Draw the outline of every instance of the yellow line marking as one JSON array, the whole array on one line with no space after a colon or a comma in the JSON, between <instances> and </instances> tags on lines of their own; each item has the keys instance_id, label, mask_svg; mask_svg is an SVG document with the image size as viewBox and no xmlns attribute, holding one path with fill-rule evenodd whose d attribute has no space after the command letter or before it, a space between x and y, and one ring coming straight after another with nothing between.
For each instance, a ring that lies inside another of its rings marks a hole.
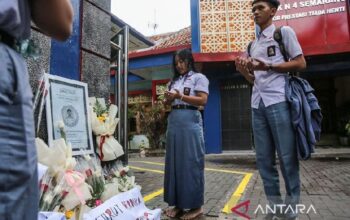
<instances>
[{"instance_id":1,"label":"yellow line marking","mask_svg":"<svg viewBox=\"0 0 350 220\"><path fill-rule=\"evenodd\" d=\"M164 191L162 187L161 189L154 192L150 194L145 196L144 198L144 202L145 202L149 201L158 196L162 194L163 194ZM164 172L160 170L149 169L141 168L142 167L128 166L132 169L146 171L153 172L157 173L164 174Z\"/></svg>"},{"instance_id":2,"label":"yellow line marking","mask_svg":"<svg viewBox=\"0 0 350 220\"><path fill-rule=\"evenodd\" d=\"M222 210L222 212L227 213L225 214L231 213L231 208L237 205L238 202L242 196L253 174L251 173L246 173L243 179L232 195L228 202L227 202Z\"/></svg>"},{"instance_id":3,"label":"yellow line marking","mask_svg":"<svg viewBox=\"0 0 350 220\"><path fill-rule=\"evenodd\" d=\"M164 166L164 163L155 162L143 161L132 161L130 162L142 163L155 165L159 165Z\"/></svg>"},{"instance_id":4,"label":"yellow line marking","mask_svg":"<svg viewBox=\"0 0 350 220\"><path fill-rule=\"evenodd\" d=\"M154 198L162 194L163 194L164 191L162 187L161 189L150 194L145 196L144 198L144 202L146 202L153 199Z\"/></svg>"},{"instance_id":5,"label":"yellow line marking","mask_svg":"<svg viewBox=\"0 0 350 220\"><path fill-rule=\"evenodd\" d=\"M246 172L235 171L229 170L219 169L209 168L205 168L205 170L210 171L222 172L227 173L239 174L244 175L249 174ZM156 165L164 166L164 163L151 162L147 161L134 161L132 162L142 163Z\"/></svg>"},{"instance_id":6,"label":"yellow line marking","mask_svg":"<svg viewBox=\"0 0 350 220\"><path fill-rule=\"evenodd\" d=\"M234 174L244 175L243 179L242 180L234 192L231 196L228 202L227 202L222 210L222 212L227 213L225 214L231 213L231 208L235 206L241 198L250 180L254 173L235 171L222 169L206 168L205 169L206 171L210 171L227 173ZM163 189L161 189L144 197L145 202L150 200L157 196L161 195L163 193ZM130 166L130 168L140 170L154 172L164 174L164 171L151 169L147 169L133 166ZM141 163L164 166L164 163L153 162L145 161L134 161L132 162Z\"/></svg>"},{"instance_id":7,"label":"yellow line marking","mask_svg":"<svg viewBox=\"0 0 350 220\"><path fill-rule=\"evenodd\" d=\"M164 171L151 169L147 169L139 167L131 166L129 166L130 168L138 170L147 171L153 172L157 173L164 174Z\"/></svg>"},{"instance_id":8,"label":"yellow line marking","mask_svg":"<svg viewBox=\"0 0 350 220\"><path fill-rule=\"evenodd\" d=\"M245 172L235 171L227 170L217 169L209 168L205 168L205 170L210 171L220 172L227 173L236 174L245 175L249 173Z\"/></svg>"}]
</instances>

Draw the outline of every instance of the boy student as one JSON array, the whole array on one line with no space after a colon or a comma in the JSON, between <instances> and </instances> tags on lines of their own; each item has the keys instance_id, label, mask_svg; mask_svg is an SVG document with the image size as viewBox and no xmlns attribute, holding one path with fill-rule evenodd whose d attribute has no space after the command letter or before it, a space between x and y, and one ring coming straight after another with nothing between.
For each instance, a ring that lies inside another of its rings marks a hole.
<instances>
[{"instance_id":1,"label":"boy student","mask_svg":"<svg viewBox=\"0 0 350 220\"><path fill-rule=\"evenodd\" d=\"M272 21L280 4L278 0L254 0L252 4L252 11L255 23L261 29L256 38L248 47L248 51L249 56L238 57L235 61L236 68L249 82L253 84L253 90L251 100L253 132L256 151L256 159L259 172L263 181L264 189L270 207L276 207L276 212L272 212L267 214L263 219L297 219L296 206L299 202L300 194L300 187L299 166L296 146L295 141L295 133L293 129L290 112L290 108L285 96L285 86L288 75L288 72L293 72L301 70L307 66L299 43L295 33L292 28L285 26L281 28L282 42L288 55L288 60L285 60L278 42L274 39L274 35L276 28ZM285 182L286 192L285 200L283 201L281 196L279 184L279 177L276 165L276 150L279 159L281 171Z\"/></svg>"},{"instance_id":2,"label":"boy student","mask_svg":"<svg viewBox=\"0 0 350 220\"><path fill-rule=\"evenodd\" d=\"M16 49L20 41L29 38L30 34L30 23L32 19L37 27L45 34L58 40L66 40L70 35L72 31L73 11L70 0L0 0L0 162L0 220L36 220L37 218L39 201L37 167L32 99L32 92L29 83L29 78L25 61L21 54Z\"/></svg>"}]
</instances>

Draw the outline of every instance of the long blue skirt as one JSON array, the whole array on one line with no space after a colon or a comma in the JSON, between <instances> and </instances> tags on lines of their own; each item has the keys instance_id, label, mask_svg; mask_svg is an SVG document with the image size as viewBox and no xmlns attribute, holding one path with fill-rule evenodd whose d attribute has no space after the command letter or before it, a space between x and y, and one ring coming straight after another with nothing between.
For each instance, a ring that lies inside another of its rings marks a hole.
<instances>
[{"instance_id":1,"label":"long blue skirt","mask_svg":"<svg viewBox=\"0 0 350 220\"><path fill-rule=\"evenodd\" d=\"M0 220L36 220L38 211L38 191L37 160L35 143L34 124L32 106L32 92L29 83L28 73L24 59L15 51L0 42Z\"/></svg>"},{"instance_id":2,"label":"long blue skirt","mask_svg":"<svg viewBox=\"0 0 350 220\"><path fill-rule=\"evenodd\" d=\"M204 203L204 142L202 120L200 112L193 110L177 109L179 110L172 110L168 117L167 138L164 184L164 201L168 203L171 206L175 206L182 209L191 209L201 207Z\"/></svg>"}]
</instances>

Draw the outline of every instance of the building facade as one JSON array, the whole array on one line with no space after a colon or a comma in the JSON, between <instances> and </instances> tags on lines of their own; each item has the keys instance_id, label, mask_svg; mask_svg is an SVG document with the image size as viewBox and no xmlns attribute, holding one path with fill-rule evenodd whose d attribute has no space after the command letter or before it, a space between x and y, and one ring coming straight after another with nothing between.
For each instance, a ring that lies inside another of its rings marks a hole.
<instances>
[{"instance_id":1,"label":"building facade","mask_svg":"<svg viewBox=\"0 0 350 220\"><path fill-rule=\"evenodd\" d=\"M246 50L248 43L255 38L255 28L251 15L251 1L241 0L191 0L191 40L187 43L177 42L176 46L172 45L171 39L181 35L181 31L174 33L168 38L162 38L164 47L152 48L141 51L135 51L130 54L130 71L143 78L130 87L138 94L144 94L154 101L157 90L155 84L167 82L171 77L171 65L173 52L182 48L191 48L200 71L210 79L210 95L204 111L204 118L206 149L206 153L220 153L224 151L241 150L250 150L254 148L251 124L251 109L250 105L251 87L235 70L234 59ZM309 67L300 75L307 79L314 88L322 109L323 116L322 135L319 145L335 146L340 144L337 138L343 129L344 121L350 120L350 93L349 89L350 77L350 41L349 2L344 0L330 1L293 1L287 0L282 2L275 19L276 26L288 25L294 29L302 46ZM148 93L142 92L148 89Z\"/></svg>"}]
</instances>

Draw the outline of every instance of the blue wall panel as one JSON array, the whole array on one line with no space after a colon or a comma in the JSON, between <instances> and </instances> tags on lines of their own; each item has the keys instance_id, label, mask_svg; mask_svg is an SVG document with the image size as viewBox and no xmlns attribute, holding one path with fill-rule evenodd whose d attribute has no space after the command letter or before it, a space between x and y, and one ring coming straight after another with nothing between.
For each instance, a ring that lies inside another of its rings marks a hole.
<instances>
[{"instance_id":1,"label":"blue wall panel","mask_svg":"<svg viewBox=\"0 0 350 220\"><path fill-rule=\"evenodd\" d=\"M172 63L173 53L165 53L167 54L163 54L150 56L139 58L131 58L129 61L129 69L132 70L145 68L150 67L154 67L171 64Z\"/></svg>"},{"instance_id":2,"label":"blue wall panel","mask_svg":"<svg viewBox=\"0 0 350 220\"><path fill-rule=\"evenodd\" d=\"M128 82L134 82L144 80L143 78L134 74L129 72L128 77ZM110 82L112 86L114 86L115 80L115 76L110 76Z\"/></svg>"},{"instance_id":3,"label":"blue wall panel","mask_svg":"<svg viewBox=\"0 0 350 220\"><path fill-rule=\"evenodd\" d=\"M204 131L205 141L206 153L222 153L221 135L222 137L221 126L221 104L220 89L219 80L214 79L210 79L210 84L209 89L210 93L208 97L208 101L204 113Z\"/></svg>"},{"instance_id":4,"label":"blue wall panel","mask_svg":"<svg viewBox=\"0 0 350 220\"><path fill-rule=\"evenodd\" d=\"M128 76L128 82L133 82L143 80L145 79L141 77L132 73L129 73Z\"/></svg>"},{"instance_id":5,"label":"blue wall panel","mask_svg":"<svg viewBox=\"0 0 350 220\"><path fill-rule=\"evenodd\" d=\"M192 43L191 41L192 47L192 52L197 53L201 52L200 51L200 32L199 21L200 17L199 12L199 1L197 0L191 0L191 31Z\"/></svg>"},{"instance_id":6,"label":"blue wall panel","mask_svg":"<svg viewBox=\"0 0 350 220\"><path fill-rule=\"evenodd\" d=\"M73 7L74 11L73 30L72 34L68 40L64 42L60 42L52 39L51 46L50 69L50 74L57 75L71 79L80 80L80 38L81 34L80 21L81 16L80 15L80 7L83 7L80 4L81 0L71 0Z\"/></svg>"}]
</instances>

